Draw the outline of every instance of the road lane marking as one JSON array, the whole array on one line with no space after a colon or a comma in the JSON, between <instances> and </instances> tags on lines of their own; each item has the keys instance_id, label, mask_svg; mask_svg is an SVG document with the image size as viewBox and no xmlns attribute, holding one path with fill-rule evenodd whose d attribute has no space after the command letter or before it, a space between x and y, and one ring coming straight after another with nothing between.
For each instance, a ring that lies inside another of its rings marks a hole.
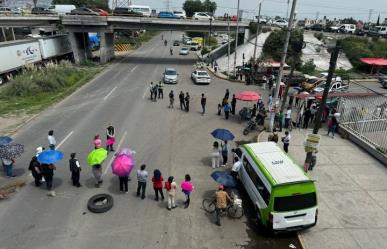
<instances>
[{"instance_id":1,"label":"road lane marking","mask_svg":"<svg viewBox=\"0 0 387 249\"><path fill-rule=\"evenodd\" d=\"M142 97L142 99L144 99L148 91L148 87L147 86Z\"/></svg>"},{"instance_id":2,"label":"road lane marking","mask_svg":"<svg viewBox=\"0 0 387 249\"><path fill-rule=\"evenodd\" d=\"M138 65L135 66L135 67L131 69L130 73L131 73L136 69Z\"/></svg>"},{"instance_id":3,"label":"road lane marking","mask_svg":"<svg viewBox=\"0 0 387 249\"><path fill-rule=\"evenodd\" d=\"M102 99L105 100L117 89L117 86L116 86Z\"/></svg>"},{"instance_id":4,"label":"road lane marking","mask_svg":"<svg viewBox=\"0 0 387 249\"><path fill-rule=\"evenodd\" d=\"M127 131L125 131L121 139L116 148L116 151L118 151L122 144L127 134ZM115 157L114 155L109 162L103 173L103 175L105 175L110 167L110 166L112 163Z\"/></svg>"},{"instance_id":5,"label":"road lane marking","mask_svg":"<svg viewBox=\"0 0 387 249\"><path fill-rule=\"evenodd\" d=\"M72 131L56 146L56 149L60 149L58 148L61 147L68 138L72 135L74 131Z\"/></svg>"}]
</instances>

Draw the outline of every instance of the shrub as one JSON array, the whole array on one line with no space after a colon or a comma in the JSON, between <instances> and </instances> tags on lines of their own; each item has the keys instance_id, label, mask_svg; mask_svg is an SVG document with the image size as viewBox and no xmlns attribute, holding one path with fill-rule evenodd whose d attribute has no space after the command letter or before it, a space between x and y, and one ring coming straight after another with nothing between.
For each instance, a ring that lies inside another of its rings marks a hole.
<instances>
[{"instance_id":1,"label":"shrub","mask_svg":"<svg viewBox=\"0 0 387 249\"><path fill-rule=\"evenodd\" d=\"M309 75L314 73L316 68L316 64L315 66L313 59L311 59L301 66L301 72L305 74L309 74Z\"/></svg>"},{"instance_id":2,"label":"shrub","mask_svg":"<svg viewBox=\"0 0 387 249\"><path fill-rule=\"evenodd\" d=\"M320 32L316 33L318 32L314 33L314 37L320 41L322 40L324 36L322 32Z\"/></svg>"}]
</instances>

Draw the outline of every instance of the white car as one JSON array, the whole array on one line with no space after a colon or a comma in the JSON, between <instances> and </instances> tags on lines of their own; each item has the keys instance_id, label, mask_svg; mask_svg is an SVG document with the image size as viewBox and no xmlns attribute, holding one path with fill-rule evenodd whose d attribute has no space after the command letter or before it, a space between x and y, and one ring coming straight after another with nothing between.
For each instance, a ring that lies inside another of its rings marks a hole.
<instances>
[{"instance_id":1,"label":"white car","mask_svg":"<svg viewBox=\"0 0 387 249\"><path fill-rule=\"evenodd\" d=\"M183 10L175 10L177 11L173 11L173 14L179 18L182 19L186 19L186 12Z\"/></svg>"},{"instance_id":2,"label":"white car","mask_svg":"<svg viewBox=\"0 0 387 249\"><path fill-rule=\"evenodd\" d=\"M195 12L193 16L192 15L192 19L197 20L214 20L214 17L205 12Z\"/></svg>"},{"instance_id":3,"label":"white car","mask_svg":"<svg viewBox=\"0 0 387 249\"><path fill-rule=\"evenodd\" d=\"M207 71L201 70L196 70L191 74L191 78L195 84L210 84L211 80L211 79Z\"/></svg>"},{"instance_id":4,"label":"white car","mask_svg":"<svg viewBox=\"0 0 387 249\"><path fill-rule=\"evenodd\" d=\"M275 25L281 27L286 27L288 26L288 22L285 20L277 19L279 20L276 20L272 21L272 25Z\"/></svg>"},{"instance_id":5,"label":"white car","mask_svg":"<svg viewBox=\"0 0 387 249\"><path fill-rule=\"evenodd\" d=\"M330 87L329 92L340 92L347 91L350 85L344 84L341 82L335 82L337 83L332 83ZM315 93L322 93L324 90L325 84L323 84L317 87L312 91Z\"/></svg>"},{"instance_id":6,"label":"white car","mask_svg":"<svg viewBox=\"0 0 387 249\"><path fill-rule=\"evenodd\" d=\"M179 54L182 55L188 55L189 53L189 49L186 47L182 47L180 50Z\"/></svg>"},{"instance_id":7,"label":"white car","mask_svg":"<svg viewBox=\"0 0 387 249\"><path fill-rule=\"evenodd\" d=\"M194 51L198 51L200 49L200 45L197 43L196 42L192 42L190 46L190 50Z\"/></svg>"}]
</instances>

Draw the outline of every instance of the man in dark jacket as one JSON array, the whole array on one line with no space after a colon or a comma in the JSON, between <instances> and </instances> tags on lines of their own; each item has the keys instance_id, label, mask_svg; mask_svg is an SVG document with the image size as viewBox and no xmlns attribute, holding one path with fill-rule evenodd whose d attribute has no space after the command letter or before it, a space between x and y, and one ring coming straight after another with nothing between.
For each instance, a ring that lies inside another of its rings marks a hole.
<instances>
[{"instance_id":1,"label":"man in dark jacket","mask_svg":"<svg viewBox=\"0 0 387 249\"><path fill-rule=\"evenodd\" d=\"M35 181L35 186L39 187L41 184L42 175L41 170L41 166L35 155L31 160L29 166L28 170L30 170Z\"/></svg>"},{"instance_id":2,"label":"man in dark jacket","mask_svg":"<svg viewBox=\"0 0 387 249\"><path fill-rule=\"evenodd\" d=\"M186 109L185 104L185 97L183 91L181 91L179 95L180 106L181 110L185 110Z\"/></svg>"},{"instance_id":3,"label":"man in dark jacket","mask_svg":"<svg viewBox=\"0 0 387 249\"><path fill-rule=\"evenodd\" d=\"M55 191L52 190L53 184L52 185L53 181L54 171L56 168L54 164L41 164L42 171L44 178L46 182L47 190L49 191L48 194L50 196L56 196Z\"/></svg>"},{"instance_id":4,"label":"man in dark jacket","mask_svg":"<svg viewBox=\"0 0 387 249\"><path fill-rule=\"evenodd\" d=\"M82 186L79 181L80 179L80 174L81 168L78 159L76 159L76 153L71 153L70 157L71 157L69 161L69 166L71 173L71 177L73 184L73 186L80 187Z\"/></svg>"},{"instance_id":5,"label":"man in dark jacket","mask_svg":"<svg viewBox=\"0 0 387 249\"><path fill-rule=\"evenodd\" d=\"M185 98L185 107L187 112L189 112L189 110L190 96L188 92L187 91Z\"/></svg>"},{"instance_id":6,"label":"man in dark jacket","mask_svg":"<svg viewBox=\"0 0 387 249\"><path fill-rule=\"evenodd\" d=\"M202 111L202 115L206 114L205 113L206 102L206 98L203 92L202 94L201 101Z\"/></svg>"}]
</instances>

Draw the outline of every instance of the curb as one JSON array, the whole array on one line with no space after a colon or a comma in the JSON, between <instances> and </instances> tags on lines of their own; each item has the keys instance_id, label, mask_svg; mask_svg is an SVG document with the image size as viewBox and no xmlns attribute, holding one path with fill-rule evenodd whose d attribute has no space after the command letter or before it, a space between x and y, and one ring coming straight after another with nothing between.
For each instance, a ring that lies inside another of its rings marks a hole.
<instances>
[{"instance_id":1,"label":"curb","mask_svg":"<svg viewBox=\"0 0 387 249\"><path fill-rule=\"evenodd\" d=\"M307 249L305 242L302 235L298 232L297 233L297 238L300 244L302 249Z\"/></svg>"},{"instance_id":2,"label":"curb","mask_svg":"<svg viewBox=\"0 0 387 249\"><path fill-rule=\"evenodd\" d=\"M227 76L221 73L215 73L214 71L211 67L207 67L207 70L211 72L214 76L220 79L230 81L228 82L239 83L245 83L244 81L236 80L229 79Z\"/></svg>"}]
</instances>

